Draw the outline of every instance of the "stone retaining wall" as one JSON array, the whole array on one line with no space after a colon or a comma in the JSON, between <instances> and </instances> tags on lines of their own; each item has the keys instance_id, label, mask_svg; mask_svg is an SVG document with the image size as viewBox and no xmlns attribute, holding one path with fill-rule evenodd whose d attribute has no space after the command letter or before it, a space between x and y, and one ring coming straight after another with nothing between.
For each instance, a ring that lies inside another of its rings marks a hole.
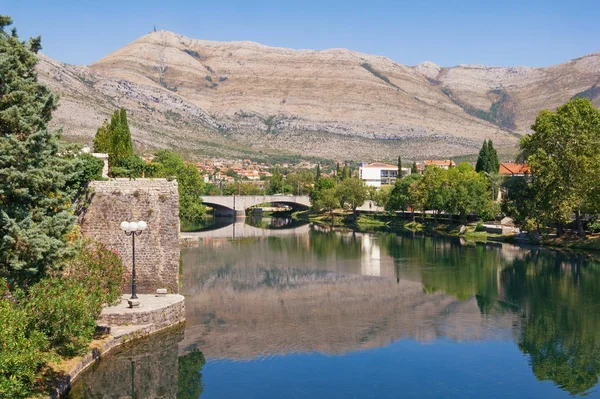
<instances>
[{"instance_id":1,"label":"stone retaining wall","mask_svg":"<svg viewBox=\"0 0 600 399\"><path fill-rule=\"evenodd\" d=\"M178 279L179 273L179 199L177 181L162 179L117 179L106 181L97 181L90 184L92 191L89 197L89 206L79 220L81 231L84 236L106 244L120 254L127 269L131 274L132 264L132 239L119 229L121 221L147 221L148 229L135 238L136 252L137 293L154 293L159 288L167 288L170 293L177 293L179 289ZM124 288L124 292L130 292L130 281Z\"/></svg>"},{"instance_id":2,"label":"stone retaining wall","mask_svg":"<svg viewBox=\"0 0 600 399\"><path fill-rule=\"evenodd\" d=\"M151 324L155 326L154 328L159 329L184 321L186 317L184 296L178 295L168 295L168 304L161 304L155 307L151 306L144 307L145 302L147 304L152 295L140 295L139 298L141 305L137 308L127 308L124 302L122 305L103 309L97 324L104 324L110 326L118 326L141 325ZM165 297L158 297L157 301Z\"/></svg>"}]
</instances>

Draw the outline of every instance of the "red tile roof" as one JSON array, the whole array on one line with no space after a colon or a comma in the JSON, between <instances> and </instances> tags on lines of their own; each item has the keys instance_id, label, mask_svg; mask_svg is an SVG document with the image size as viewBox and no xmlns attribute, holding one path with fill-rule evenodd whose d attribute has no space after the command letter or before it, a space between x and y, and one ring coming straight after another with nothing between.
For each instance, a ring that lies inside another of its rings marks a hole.
<instances>
[{"instance_id":1,"label":"red tile roof","mask_svg":"<svg viewBox=\"0 0 600 399\"><path fill-rule=\"evenodd\" d=\"M372 163L362 167L365 168L371 168L390 169L396 169L397 171L397 165L392 165L379 162L374 162L376 163Z\"/></svg>"},{"instance_id":2,"label":"red tile roof","mask_svg":"<svg viewBox=\"0 0 600 399\"><path fill-rule=\"evenodd\" d=\"M530 173L530 169L527 164L509 163L500 163L499 175L524 175Z\"/></svg>"}]
</instances>

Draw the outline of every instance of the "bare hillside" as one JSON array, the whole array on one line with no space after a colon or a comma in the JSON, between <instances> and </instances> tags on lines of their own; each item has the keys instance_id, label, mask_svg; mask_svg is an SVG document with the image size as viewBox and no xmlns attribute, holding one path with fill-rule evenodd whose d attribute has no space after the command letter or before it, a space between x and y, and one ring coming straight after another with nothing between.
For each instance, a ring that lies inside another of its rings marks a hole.
<instances>
[{"instance_id":1,"label":"bare hillside","mask_svg":"<svg viewBox=\"0 0 600 399\"><path fill-rule=\"evenodd\" d=\"M87 67L65 65L41 55L40 79L62 95L54 123L64 126L65 135L89 141L103 120L117 106L128 108L135 143L143 147L173 147L201 156L239 156L251 154L289 153L339 159L394 159L398 154L408 158L449 157L476 153L484 139L489 138L505 153L514 150L519 136L526 132L540 109L557 107L579 93L600 102L600 53L549 68L461 66L445 69L429 62L411 68L382 57L363 54L344 49L332 49L320 51L273 48L250 42L216 42L191 39L171 32L157 31L146 35Z\"/></svg>"}]
</instances>

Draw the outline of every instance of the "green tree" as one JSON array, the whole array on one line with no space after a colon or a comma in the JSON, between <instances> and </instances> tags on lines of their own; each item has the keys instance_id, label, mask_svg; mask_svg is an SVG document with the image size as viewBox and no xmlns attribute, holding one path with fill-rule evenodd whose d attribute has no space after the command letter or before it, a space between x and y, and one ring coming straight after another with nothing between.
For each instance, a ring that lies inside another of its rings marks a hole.
<instances>
[{"instance_id":1,"label":"green tree","mask_svg":"<svg viewBox=\"0 0 600 399\"><path fill-rule=\"evenodd\" d=\"M478 172L486 172L492 174L498 173L500 165L497 153L493 145L492 140L484 140L481 148L479 153L475 169Z\"/></svg>"},{"instance_id":2,"label":"green tree","mask_svg":"<svg viewBox=\"0 0 600 399\"><path fill-rule=\"evenodd\" d=\"M413 208L414 204L414 200L410 194L410 188L412 184L419 181L421 177L418 173L413 173L401 179L396 180L395 184L392 190L388 201L386 204L386 210L391 211L401 210L403 211L410 207Z\"/></svg>"},{"instance_id":3,"label":"green tree","mask_svg":"<svg viewBox=\"0 0 600 399\"><path fill-rule=\"evenodd\" d=\"M336 195L336 190L333 186L325 189L320 192L317 200L313 204L313 208L319 210L319 211L323 209L329 212L331 218L333 218L333 210L338 206L340 202Z\"/></svg>"},{"instance_id":4,"label":"green tree","mask_svg":"<svg viewBox=\"0 0 600 399\"><path fill-rule=\"evenodd\" d=\"M320 177L316 182L313 189L309 195L310 197L311 203L314 209L318 211L323 208L320 201L322 200L321 196L325 190L335 188L336 184L335 179L326 177Z\"/></svg>"},{"instance_id":5,"label":"green tree","mask_svg":"<svg viewBox=\"0 0 600 399\"><path fill-rule=\"evenodd\" d=\"M418 168L416 161L414 161L411 167L411 174L417 174L419 173Z\"/></svg>"},{"instance_id":6,"label":"green tree","mask_svg":"<svg viewBox=\"0 0 600 399\"><path fill-rule=\"evenodd\" d=\"M588 99L577 98L558 108L556 112L541 111L532 127L534 133L526 136L521 140L521 147L531 169L532 179L531 185L538 202L538 207L543 219L553 220L560 224L570 222L571 215L575 214L578 233L580 237L585 237L582 212L598 213L598 203L593 200L600 188L600 113Z\"/></svg>"},{"instance_id":7,"label":"green tree","mask_svg":"<svg viewBox=\"0 0 600 399\"><path fill-rule=\"evenodd\" d=\"M338 199L340 204L348 205L356 218L357 215L356 208L364 204L368 197L367 189L363 181L357 178L348 178L339 183L336 188L336 196Z\"/></svg>"},{"instance_id":8,"label":"green tree","mask_svg":"<svg viewBox=\"0 0 600 399\"><path fill-rule=\"evenodd\" d=\"M448 186L447 204L446 209L449 213L455 214L459 214L463 224L467 224L467 214L472 213L481 213L485 208L487 203L491 201L491 196L490 196L486 179L480 174L476 172L470 164L466 163L460 163L458 167L447 170Z\"/></svg>"},{"instance_id":9,"label":"green tree","mask_svg":"<svg viewBox=\"0 0 600 399\"><path fill-rule=\"evenodd\" d=\"M402 160L400 155L398 158L398 164L397 162L398 170L398 179L402 177Z\"/></svg>"},{"instance_id":10,"label":"green tree","mask_svg":"<svg viewBox=\"0 0 600 399\"><path fill-rule=\"evenodd\" d=\"M321 176L321 173L320 164L317 164L315 176L315 181L316 183Z\"/></svg>"},{"instance_id":11,"label":"green tree","mask_svg":"<svg viewBox=\"0 0 600 399\"><path fill-rule=\"evenodd\" d=\"M424 206L424 210L432 210L433 212L435 222L437 222L437 217L440 212L447 209L449 189L448 171L436 166L428 166L418 183L421 187L420 191L421 195L420 201Z\"/></svg>"},{"instance_id":12,"label":"green tree","mask_svg":"<svg viewBox=\"0 0 600 399\"><path fill-rule=\"evenodd\" d=\"M205 184L202 176L194 165L183 160L179 154L169 150L161 150L156 153L151 166L154 174L148 177L173 177L177 179L178 185L180 212L180 218L191 223L198 223L204 217L206 210L201 198L205 191Z\"/></svg>"},{"instance_id":13,"label":"green tree","mask_svg":"<svg viewBox=\"0 0 600 399\"><path fill-rule=\"evenodd\" d=\"M274 194L283 194L284 190L283 176L278 168L275 168L272 173L272 175L269 180L269 183L267 189L267 194L273 195Z\"/></svg>"},{"instance_id":14,"label":"green tree","mask_svg":"<svg viewBox=\"0 0 600 399\"><path fill-rule=\"evenodd\" d=\"M301 170L294 173L288 174L285 179L286 184L290 186L293 194L299 195L303 195L308 194L312 191L315 180L313 173L309 170Z\"/></svg>"},{"instance_id":15,"label":"green tree","mask_svg":"<svg viewBox=\"0 0 600 399\"><path fill-rule=\"evenodd\" d=\"M13 284L28 285L44 277L49 270L60 267L62 261L74 253L66 240L66 235L73 229L74 219L71 205L76 190L68 185L70 177L75 173L73 162L59 155L59 144L60 132L47 130L47 126L57 102L53 94L45 87L38 83L35 67L37 60L36 53L41 47L39 38L30 39L28 43L21 41L14 30L10 35L4 29L12 23L11 17L1 17L0 22L0 110L0 277L4 276Z\"/></svg>"},{"instance_id":16,"label":"green tree","mask_svg":"<svg viewBox=\"0 0 600 399\"><path fill-rule=\"evenodd\" d=\"M121 162L125 159L132 157L134 154L130 130L128 124L126 110L122 108L120 110L116 110L111 117L110 123L105 120L103 124L98 130L94 139L94 151L97 152L107 153L109 156L109 161L111 168L115 166L119 167Z\"/></svg>"}]
</instances>

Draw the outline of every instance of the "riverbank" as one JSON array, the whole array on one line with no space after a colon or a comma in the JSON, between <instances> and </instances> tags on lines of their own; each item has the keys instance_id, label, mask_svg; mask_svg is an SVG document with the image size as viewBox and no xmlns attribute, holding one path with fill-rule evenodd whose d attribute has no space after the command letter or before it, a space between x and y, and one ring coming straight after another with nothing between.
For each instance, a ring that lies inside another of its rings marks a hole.
<instances>
[{"instance_id":1,"label":"riverbank","mask_svg":"<svg viewBox=\"0 0 600 399\"><path fill-rule=\"evenodd\" d=\"M126 343L166 330L185 322L185 301L183 296L175 294L160 296L139 294L140 307L128 308L127 297L123 296L121 302L117 305L104 308L98 322L98 333L95 339L90 343L88 354L69 359L57 359L49 364L40 383L36 393L30 398L58 398L67 393L75 379L104 355Z\"/></svg>"}]
</instances>

